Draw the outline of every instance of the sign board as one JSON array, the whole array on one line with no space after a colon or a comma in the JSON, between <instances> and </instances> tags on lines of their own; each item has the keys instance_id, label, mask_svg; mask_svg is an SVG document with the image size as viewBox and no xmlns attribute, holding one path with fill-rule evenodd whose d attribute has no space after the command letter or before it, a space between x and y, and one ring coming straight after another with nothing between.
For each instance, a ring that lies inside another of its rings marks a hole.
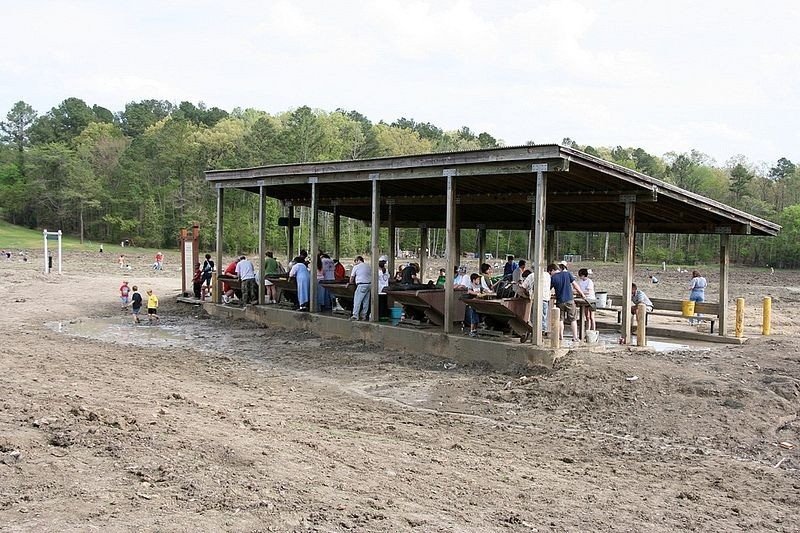
<instances>
[{"instance_id":1,"label":"sign board","mask_svg":"<svg viewBox=\"0 0 800 533\"><path fill-rule=\"evenodd\" d=\"M284 227L289 225L289 217L279 217L278 220L278 226ZM296 227L300 225L300 218L296 217L293 217L292 222L292 227Z\"/></svg>"}]
</instances>

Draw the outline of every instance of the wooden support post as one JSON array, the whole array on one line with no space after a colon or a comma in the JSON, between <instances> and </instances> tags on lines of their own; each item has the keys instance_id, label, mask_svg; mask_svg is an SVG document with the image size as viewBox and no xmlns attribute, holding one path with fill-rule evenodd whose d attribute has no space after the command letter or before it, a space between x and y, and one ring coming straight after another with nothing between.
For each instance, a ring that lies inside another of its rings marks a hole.
<instances>
[{"instance_id":1,"label":"wooden support post","mask_svg":"<svg viewBox=\"0 0 800 533\"><path fill-rule=\"evenodd\" d=\"M287 202L287 215L288 219L287 230L287 263L292 261L292 259L296 256L296 252L294 246L294 227L293 223L294 215L294 207L291 202Z\"/></svg>"},{"instance_id":2,"label":"wooden support post","mask_svg":"<svg viewBox=\"0 0 800 533\"><path fill-rule=\"evenodd\" d=\"M646 329L646 315L647 311L645 303L639 303L636 307L637 333L637 346L647 346Z\"/></svg>"},{"instance_id":3,"label":"wooden support post","mask_svg":"<svg viewBox=\"0 0 800 533\"><path fill-rule=\"evenodd\" d=\"M764 297L762 304L762 335L767 336L771 335L771 313L772 301L771 297Z\"/></svg>"},{"instance_id":4,"label":"wooden support post","mask_svg":"<svg viewBox=\"0 0 800 533\"><path fill-rule=\"evenodd\" d=\"M259 188L259 261L255 268L257 274L258 290L258 305L264 305L265 289L264 281L265 277L264 269L265 259L265 219L266 187L262 185Z\"/></svg>"},{"instance_id":5,"label":"wooden support post","mask_svg":"<svg viewBox=\"0 0 800 533\"><path fill-rule=\"evenodd\" d=\"M341 227L341 216L339 210L338 203L333 208L333 241L334 239L333 248L333 258L341 261L340 253Z\"/></svg>"},{"instance_id":6,"label":"wooden support post","mask_svg":"<svg viewBox=\"0 0 800 533\"><path fill-rule=\"evenodd\" d=\"M554 305L548 311L550 327L550 347L553 349L557 349L561 347L561 329L562 325L561 314L561 310Z\"/></svg>"},{"instance_id":7,"label":"wooden support post","mask_svg":"<svg viewBox=\"0 0 800 533\"><path fill-rule=\"evenodd\" d=\"M739 338L743 337L743 330L745 307L745 298L737 298L736 301L735 328L734 326L735 337Z\"/></svg>"},{"instance_id":8,"label":"wooden support post","mask_svg":"<svg viewBox=\"0 0 800 533\"><path fill-rule=\"evenodd\" d=\"M622 329L621 334L625 344L631 344L632 321L633 317L631 312L632 304L631 285L633 281L634 258L635 252L635 203L626 201L625 206L624 239L623 256L623 265L624 269L623 274Z\"/></svg>"},{"instance_id":9,"label":"wooden support post","mask_svg":"<svg viewBox=\"0 0 800 533\"><path fill-rule=\"evenodd\" d=\"M532 343L538 346L543 345L542 328L543 330L542 304L544 297L542 284L540 280L547 267L547 261L545 254L546 210L546 176L547 164L533 164L532 171L536 172L536 188L534 198L531 207L532 229L534 235L533 240L532 252L529 258L532 273L535 277L534 290L531 296L532 302ZM557 331L550 327L549 332Z\"/></svg>"},{"instance_id":10,"label":"wooden support post","mask_svg":"<svg viewBox=\"0 0 800 533\"><path fill-rule=\"evenodd\" d=\"M371 237L371 268L372 276L371 285L370 314L370 321L375 322L379 321L378 278L378 260L380 253L379 247L380 227L380 189L379 174L369 174L372 182L372 198Z\"/></svg>"},{"instance_id":11,"label":"wooden support post","mask_svg":"<svg viewBox=\"0 0 800 533\"><path fill-rule=\"evenodd\" d=\"M556 257L556 232L551 229L547 229L546 234L546 243L545 258L545 262L551 263L557 263L558 261Z\"/></svg>"},{"instance_id":12,"label":"wooden support post","mask_svg":"<svg viewBox=\"0 0 800 533\"><path fill-rule=\"evenodd\" d=\"M388 217L388 246L390 253L388 254L387 271L389 273L390 277L394 275L395 269L395 259L397 246L395 220L396 210L394 204L394 200L390 198L391 199L387 199Z\"/></svg>"},{"instance_id":13,"label":"wooden support post","mask_svg":"<svg viewBox=\"0 0 800 533\"><path fill-rule=\"evenodd\" d=\"M216 236L216 268L218 273L224 272L223 257L223 223L224 189L220 187L217 190ZM222 292L220 287L215 283L213 286L213 302L218 304L222 302Z\"/></svg>"},{"instance_id":14,"label":"wooden support post","mask_svg":"<svg viewBox=\"0 0 800 533\"><path fill-rule=\"evenodd\" d=\"M486 262L485 254L486 244L486 226L480 223L477 227L477 245L478 259L479 265Z\"/></svg>"},{"instance_id":15,"label":"wooden support post","mask_svg":"<svg viewBox=\"0 0 800 533\"><path fill-rule=\"evenodd\" d=\"M719 260L720 264L719 300L719 318L718 335L725 336L728 330L729 324L728 306L729 294L729 285L728 281L729 273L729 234L720 234L720 256Z\"/></svg>"},{"instance_id":16,"label":"wooden support post","mask_svg":"<svg viewBox=\"0 0 800 533\"><path fill-rule=\"evenodd\" d=\"M447 279L445 287L445 298L444 321L443 329L445 333L450 333L453 331L454 313L454 292L453 288L454 270L458 265L459 260L456 235L457 231L456 226L457 215L456 210L456 169L445 169L442 174L447 177L446 220L446 273Z\"/></svg>"},{"instance_id":17,"label":"wooden support post","mask_svg":"<svg viewBox=\"0 0 800 533\"><path fill-rule=\"evenodd\" d=\"M419 259L420 269L420 278L424 283L424 277L426 273L427 265L429 242L429 231L427 225L422 224L419 229L420 255ZM390 276L394 275L394 269L389 270ZM437 279L439 273L434 273L434 279Z\"/></svg>"},{"instance_id":18,"label":"wooden support post","mask_svg":"<svg viewBox=\"0 0 800 533\"><path fill-rule=\"evenodd\" d=\"M309 311L313 313L318 311L317 298L318 289L317 270L317 255L319 246L318 239L319 197L319 189L317 177L313 176L308 178L311 184L310 213L310 226L309 230L310 244L309 256L311 271L310 276L309 307Z\"/></svg>"}]
</instances>

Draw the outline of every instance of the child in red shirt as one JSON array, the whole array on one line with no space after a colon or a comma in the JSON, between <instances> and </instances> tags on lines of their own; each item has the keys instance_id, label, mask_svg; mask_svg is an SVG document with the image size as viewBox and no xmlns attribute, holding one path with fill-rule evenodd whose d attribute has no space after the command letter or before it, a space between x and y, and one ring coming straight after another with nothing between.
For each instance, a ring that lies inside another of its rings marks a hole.
<instances>
[{"instance_id":1,"label":"child in red shirt","mask_svg":"<svg viewBox=\"0 0 800 533\"><path fill-rule=\"evenodd\" d=\"M127 309L129 303L130 289L127 281L123 281L119 289L120 293L120 298L122 306L122 309Z\"/></svg>"}]
</instances>

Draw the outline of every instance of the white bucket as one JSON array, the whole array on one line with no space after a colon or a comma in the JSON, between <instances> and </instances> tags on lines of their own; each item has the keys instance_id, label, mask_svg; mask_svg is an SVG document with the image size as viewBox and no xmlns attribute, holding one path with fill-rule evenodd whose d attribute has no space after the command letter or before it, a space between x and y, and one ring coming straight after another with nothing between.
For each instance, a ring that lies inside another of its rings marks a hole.
<instances>
[{"instance_id":1,"label":"white bucket","mask_svg":"<svg viewBox=\"0 0 800 533\"><path fill-rule=\"evenodd\" d=\"M599 291L597 292L596 293L596 306L600 308L606 308L607 306L607 295L608 293L604 291Z\"/></svg>"},{"instance_id":2,"label":"white bucket","mask_svg":"<svg viewBox=\"0 0 800 533\"><path fill-rule=\"evenodd\" d=\"M586 330L586 340L587 344L595 344L598 342L599 336L599 331L595 330Z\"/></svg>"}]
</instances>

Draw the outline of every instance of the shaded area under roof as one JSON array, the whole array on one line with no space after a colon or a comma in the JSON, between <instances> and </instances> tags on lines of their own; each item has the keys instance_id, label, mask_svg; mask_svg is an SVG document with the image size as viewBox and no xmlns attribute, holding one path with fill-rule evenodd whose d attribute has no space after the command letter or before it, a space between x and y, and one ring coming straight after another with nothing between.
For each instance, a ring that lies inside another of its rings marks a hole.
<instances>
[{"instance_id":1,"label":"shaded area under roof","mask_svg":"<svg viewBox=\"0 0 800 533\"><path fill-rule=\"evenodd\" d=\"M625 218L625 202L636 202L636 231L642 233L726 234L777 235L781 226L659 180L567 147L554 144L356 160L276 165L244 169L206 171L206 179L216 187L241 189L257 193L263 185L267 196L298 206L310 206L312 183L318 183L319 209L330 212L336 207L340 215L368 222L371 216L372 179L380 182L382 225L388 221L390 204L395 225L399 227L445 226L447 173L456 175L458 223L461 228L484 226L489 229L531 229L533 196L536 192L536 175L531 165L546 165L546 226L553 230L622 232Z\"/></svg>"}]
</instances>

